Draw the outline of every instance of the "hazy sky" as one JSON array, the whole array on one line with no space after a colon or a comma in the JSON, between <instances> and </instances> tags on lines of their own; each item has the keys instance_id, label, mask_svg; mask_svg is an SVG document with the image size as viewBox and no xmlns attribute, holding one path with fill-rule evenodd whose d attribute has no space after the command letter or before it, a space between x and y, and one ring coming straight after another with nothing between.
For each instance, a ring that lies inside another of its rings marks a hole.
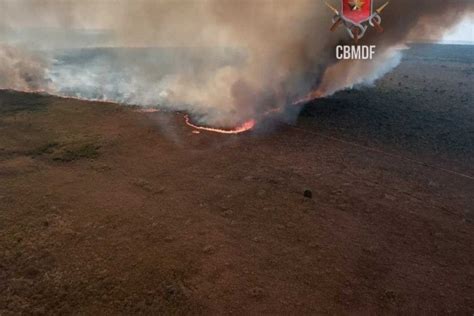
<instances>
[{"instance_id":1,"label":"hazy sky","mask_svg":"<svg viewBox=\"0 0 474 316\"><path fill-rule=\"evenodd\" d=\"M110 0L77 1L78 5L74 1L42 0L0 0L0 36L7 36L9 40L18 41L25 41L30 39L37 46L45 42L49 45L54 44L50 42L84 44L78 39L80 29L94 30L99 29L104 31L110 29L114 31L118 28L131 39L140 42L140 38L151 39L158 41L161 34L166 38L182 38L183 33L193 34L193 28L187 27L182 15L192 12L191 17L196 21L194 25L205 25L208 20L207 15L203 18L201 13L204 0L192 1L156 1L169 9L167 3L174 6L178 3L187 3L184 7L177 6L179 10L169 10L170 12L161 15L155 19L146 14L146 7L142 10L132 6L133 10L127 10L128 6L115 5L112 10ZM474 45L474 18L472 15L463 20L459 25L445 35L439 42L454 43L470 43ZM208 35L213 38L223 35L213 28L213 33ZM50 34L42 36L39 32L30 29L41 28L43 33L49 30ZM119 3L130 1L131 4L140 0L115 0ZM77 32L70 38L66 30ZM2 25L10 26L7 31L1 29ZM53 3L53 7L45 6L44 3ZM99 40L105 41L105 32ZM26 10L25 5L31 6L31 10ZM57 14L56 10L69 14ZM108 31L109 39L113 31ZM109 43L98 42L103 46ZM30 12L35 12L32 19ZM75 11L70 8L74 4ZM152 10L157 8L151 5ZM116 23L120 20L124 23ZM194 40L194 34L190 37ZM417 39L424 41L422 37ZM94 34L88 33L91 37ZM206 30L202 30L203 35Z\"/></svg>"},{"instance_id":2,"label":"hazy sky","mask_svg":"<svg viewBox=\"0 0 474 316\"><path fill-rule=\"evenodd\" d=\"M457 26L452 30L447 33L444 37L442 41L447 42L469 42L474 45L474 19L470 18L472 19L466 19L463 21Z\"/></svg>"}]
</instances>

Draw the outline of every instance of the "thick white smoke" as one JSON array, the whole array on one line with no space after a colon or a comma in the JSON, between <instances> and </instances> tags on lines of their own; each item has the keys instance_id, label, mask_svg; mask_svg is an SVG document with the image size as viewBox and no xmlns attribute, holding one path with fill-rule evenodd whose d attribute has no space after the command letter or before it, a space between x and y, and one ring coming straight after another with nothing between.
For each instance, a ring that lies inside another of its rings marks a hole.
<instances>
[{"instance_id":1,"label":"thick white smoke","mask_svg":"<svg viewBox=\"0 0 474 316\"><path fill-rule=\"evenodd\" d=\"M183 1L161 0L115 0L54 1L50 0L0 1L0 57L0 87L27 90L45 90L54 94L92 99L103 99L137 105L163 107L191 112L202 122L212 125L231 126L253 118L259 119L269 112L278 112L312 91L318 91L318 95L327 95L358 84L371 83L398 64L401 57L399 46L412 34L429 34L435 36L473 8L473 2L469 0L444 1L440 0L399 0L390 4L383 15L387 33L376 37L369 34L365 40L378 44L376 60L369 62L337 62L334 58L334 46L347 40L347 34L342 31L335 33L329 32L332 14L321 1L307 0L199 0ZM446 23L441 27L436 23L440 18Z\"/></svg>"},{"instance_id":2,"label":"thick white smoke","mask_svg":"<svg viewBox=\"0 0 474 316\"><path fill-rule=\"evenodd\" d=\"M325 71L321 82L318 86L318 94L324 96L331 95L340 90L347 88L351 88L358 85L371 85L375 83L375 81L383 76L400 64L402 57L403 50L409 49L404 45L396 45L378 53L373 60L343 61L334 64L328 67Z\"/></svg>"},{"instance_id":3,"label":"thick white smoke","mask_svg":"<svg viewBox=\"0 0 474 316\"><path fill-rule=\"evenodd\" d=\"M47 62L36 54L32 54L26 50L6 45L0 45L0 88L6 88L31 91L32 90L45 89L48 87L48 83L46 74Z\"/></svg>"}]
</instances>

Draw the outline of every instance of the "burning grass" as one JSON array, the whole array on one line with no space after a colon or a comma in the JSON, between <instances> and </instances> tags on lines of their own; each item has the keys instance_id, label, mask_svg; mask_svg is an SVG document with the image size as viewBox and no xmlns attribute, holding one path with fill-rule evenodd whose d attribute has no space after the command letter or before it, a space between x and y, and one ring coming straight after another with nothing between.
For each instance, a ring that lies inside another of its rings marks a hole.
<instances>
[{"instance_id":1,"label":"burning grass","mask_svg":"<svg viewBox=\"0 0 474 316\"><path fill-rule=\"evenodd\" d=\"M216 128L204 126L197 125L191 122L191 120L188 115L185 115L185 123L189 126L197 130L199 130L218 133L225 134L237 134L241 133L246 132L254 128L257 122L253 119L251 119L238 126L234 128L225 129L221 128Z\"/></svg>"}]
</instances>

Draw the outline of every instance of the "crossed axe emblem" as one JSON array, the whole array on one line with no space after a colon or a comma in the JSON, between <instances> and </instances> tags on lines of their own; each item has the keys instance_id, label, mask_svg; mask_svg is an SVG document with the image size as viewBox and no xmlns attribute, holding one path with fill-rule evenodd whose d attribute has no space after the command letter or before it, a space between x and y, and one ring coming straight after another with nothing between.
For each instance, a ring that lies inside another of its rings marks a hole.
<instances>
[{"instance_id":1,"label":"crossed axe emblem","mask_svg":"<svg viewBox=\"0 0 474 316\"><path fill-rule=\"evenodd\" d=\"M333 24L330 29L331 31L335 31L339 25L343 24L347 31L349 35L354 41L357 44L359 41L365 34L368 28L367 22L357 23L353 21L348 19L338 10L334 7L329 4L330 3L325 2L326 6L334 12L335 14L332 20ZM388 1L381 6L372 13L367 20L369 25L375 28L379 33L384 32L381 23L382 19L380 15L389 3ZM350 3L352 10L358 10L365 3L359 0L355 0Z\"/></svg>"}]
</instances>

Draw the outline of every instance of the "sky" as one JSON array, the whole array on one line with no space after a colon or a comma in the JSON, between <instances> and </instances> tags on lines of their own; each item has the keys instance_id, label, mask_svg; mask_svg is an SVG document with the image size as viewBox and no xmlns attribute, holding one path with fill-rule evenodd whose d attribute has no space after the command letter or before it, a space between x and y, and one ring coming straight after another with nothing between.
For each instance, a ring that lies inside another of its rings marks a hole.
<instances>
[{"instance_id":1,"label":"sky","mask_svg":"<svg viewBox=\"0 0 474 316\"><path fill-rule=\"evenodd\" d=\"M11 0L7 2L0 1L3 4L9 4L9 14L2 8L0 8L0 28L2 24L11 25L10 32L4 31L2 36L10 35L9 40L14 41L31 40L37 46L45 41L44 36L40 36L39 32L47 30L52 34L47 35L48 44L64 43L66 39L70 39L67 43L80 44L84 42L79 40L79 36L86 37L79 32L75 32L71 38L64 30L64 25L69 25L71 21L75 21L70 27L79 30L87 29L93 31L100 29L105 32L98 34L91 43L86 43L92 45L99 40L101 45L105 45L108 43L104 43L106 34L110 37L110 32L106 32L107 28L111 26L108 24L116 21L113 19L98 19L94 14L90 14L91 8L85 4L90 3L94 3L98 5L103 2L104 5L111 4L108 0L92 2L83 1L84 6L78 6L78 11L71 15L65 15L51 16L48 10L39 5L41 3L48 0L36 0ZM457 26L446 34L439 42L444 43L458 43L474 45L474 16L467 17ZM164 25L170 24L167 28L166 34L172 34L174 30L180 29L181 19L175 19L171 17L165 23L161 24L157 22L163 32ZM33 7L39 10L36 18L31 18L23 7L22 3L38 4ZM135 24L147 26L147 23L142 23L134 22L141 20L132 18L132 25L128 24L124 25L124 29L142 29L133 27ZM129 17L131 13L120 8L116 8L115 15L122 19L122 16ZM52 2L56 1L62 5L57 5L58 10L69 2L65 1L49 0ZM129 34L132 37L138 37L143 36L143 32ZM154 38L161 33L152 32L151 36ZM141 14L144 12L134 12L134 17ZM37 31L31 30L38 27L42 30ZM95 11L99 11L100 7L94 7ZM200 15L196 14L192 16L195 18ZM91 33L86 33L92 38ZM117 26L113 24L112 28ZM150 26L146 29L152 29ZM8 34L12 32L16 34ZM172 22L177 21L177 24ZM1 28L0 35L2 35Z\"/></svg>"},{"instance_id":2,"label":"sky","mask_svg":"<svg viewBox=\"0 0 474 316\"><path fill-rule=\"evenodd\" d=\"M442 42L455 43L460 43L474 45L474 18L468 18L463 21L452 30L447 33L443 38Z\"/></svg>"}]
</instances>

